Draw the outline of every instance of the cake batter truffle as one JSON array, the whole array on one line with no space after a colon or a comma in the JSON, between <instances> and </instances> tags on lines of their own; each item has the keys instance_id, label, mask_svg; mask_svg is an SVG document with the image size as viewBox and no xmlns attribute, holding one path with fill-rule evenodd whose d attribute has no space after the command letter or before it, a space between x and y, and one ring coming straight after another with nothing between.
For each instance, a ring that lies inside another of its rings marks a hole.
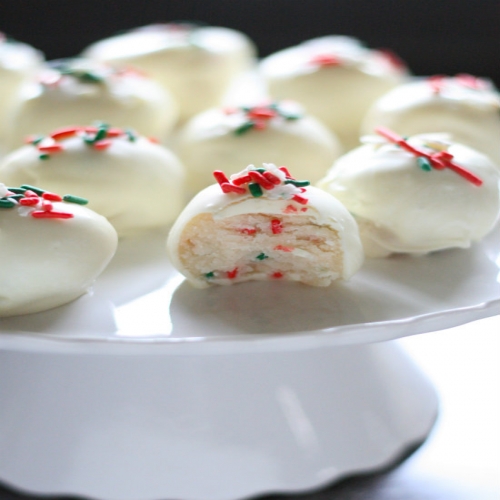
<instances>
[{"instance_id":1,"label":"cake batter truffle","mask_svg":"<svg viewBox=\"0 0 500 500\"><path fill-rule=\"evenodd\" d=\"M6 35L0 32L0 137L5 133L5 128L9 121L9 114L14 103L17 101L20 90L24 82L30 79L39 69L43 63L44 57L42 53L29 45L9 39Z\"/></svg>"},{"instance_id":2,"label":"cake batter truffle","mask_svg":"<svg viewBox=\"0 0 500 500\"><path fill-rule=\"evenodd\" d=\"M108 218L122 237L140 230L162 226L173 222L184 206L184 169L176 156L164 147L131 131L111 127L105 124L86 127L68 127L57 130L46 136L34 136L29 139L29 144L9 154L0 164L0 179L10 185L28 184L41 185L56 192L77 192L90 200L89 207Z\"/></svg>"},{"instance_id":3,"label":"cake batter truffle","mask_svg":"<svg viewBox=\"0 0 500 500\"><path fill-rule=\"evenodd\" d=\"M238 31L222 27L204 26L188 23L166 23L147 26L97 42L83 51L86 57L117 64L128 63L140 68L172 92L179 106L182 121L204 110L218 105L234 79L254 64L256 53L254 45L247 36Z\"/></svg>"},{"instance_id":4,"label":"cake batter truffle","mask_svg":"<svg viewBox=\"0 0 500 500\"><path fill-rule=\"evenodd\" d=\"M59 127L90 123L97 120L109 122L124 128L132 128L147 136L154 136L161 140L165 139L172 129L178 117L177 109L173 100L159 84L133 69L118 69L103 63L82 59L64 59L50 62L33 80L30 85L25 86L21 101L13 113L10 126L10 149L20 146L27 135L36 133L45 134Z\"/></svg>"},{"instance_id":5,"label":"cake batter truffle","mask_svg":"<svg viewBox=\"0 0 500 500\"><path fill-rule=\"evenodd\" d=\"M380 257L395 253L421 254L454 247L466 248L490 232L498 219L500 207L499 178L498 168L486 155L453 141L441 134L418 135L405 139L386 128L378 128L378 136L365 137L365 144L342 157L336 162L325 179L319 182L319 186L339 199L356 218L367 257Z\"/></svg>"},{"instance_id":6,"label":"cake batter truffle","mask_svg":"<svg viewBox=\"0 0 500 500\"><path fill-rule=\"evenodd\" d=\"M357 226L353 218L340 202L324 191L310 186L308 181L294 179L285 167L277 167L272 164L264 164L261 168L250 166L229 178L221 171L213 172L218 184L214 184L199 193L186 207L172 228L167 241L167 251L173 265L196 287L203 288L212 285L228 285L251 280L281 280L296 281L315 286L327 286L337 279L349 279L360 267L364 258Z\"/></svg>"},{"instance_id":7,"label":"cake batter truffle","mask_svg":"<svg viewBox=\"0 0 500 500\"><path fill-rule=\"evenodd\" d=\"M364 119L363 132L369 134L378 126L385 126L404 135L412 135L424 133L444 132L450 134L455 141L469 146L490 156L496 163L500 163L500 94L490 81L465 74L453 77L435 76L406 83L393 89L377 100L372 106Z\"/></svg>"},{"instance_id":8,"label":"cake batter truffle","mask_svg":"<svg viewBox=\"0 0 500 500\"><path fill-rule=\"evenodd\" d=\"M308 179L315 182L321 178L341 154L341 147L337 138L326 127L313 117L306 115L298 104L290 101L283 101L244 107L215 108L202 113L191 119L180 132L176 150L188 173L188 188L193 194L213 183L213 170L222 170L230 174L234 172L234 165L259 164L268 161L280 165L285 165L299 177Z\"/></svg>"},{"instance_id":9,"label":"cake batter truffle","mask_svg":"<svg viewBox=\"0 0 500 500\"><path fill-rule=\"evenodd\" d=\"M107 220L84 206L88 201L78 196L68 195L63 196L32 186L8 187L0 183L0 317L40 312L69 302L86 293L114 255L117 245L117 234Z\"/></svg>"},{"instance_id":10,"label":"cake batter truffle","mask_svg":"<svg viewBox=\"0 0 500 500\"><path fill-rule=\"evenodd\" d=\"M406 79L408 70L392 52L367 49L357 39L341 36L328 36L306 41L299 45L283 50L264 58L260 66L262 76L267 83L270 95L276 99L293 99L302 103L307 111L320 119L337 134L345 146L349 149L359 144L359 131L363 117L370 106L376 99Z\"/></svg>"}]
</instances>

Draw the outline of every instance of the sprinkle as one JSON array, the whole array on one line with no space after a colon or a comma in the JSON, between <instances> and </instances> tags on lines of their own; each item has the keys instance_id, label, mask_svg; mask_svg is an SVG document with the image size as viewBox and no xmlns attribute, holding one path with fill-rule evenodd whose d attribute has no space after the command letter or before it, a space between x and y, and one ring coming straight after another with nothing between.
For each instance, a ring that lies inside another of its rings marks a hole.
<instances>
[{"instance_id":1,"label":"sprinkle","mask_svg":"<svg viewBox=\"0 0 500 500\"><path fill-rule=\"evenodd\" d=\"M277 271L277 272L272 273L271 277L274 279L279 279L283 277L284 276L282 272Z\"/></svg>"},{"instance_id":2,"label":"sprinkle","mask_svg":"<svg viewBox=\"0 0 500 500\"><path fill-rule=\"evenodd\" d=\"M282 245L278 245L274 247L274 250L278 251L289 252L293 252L293 248L291 247L287 247Z\"/></svg>"},{"instance_id":3,"label":"sprinkle","mask_svg":"<svg viewBox=\"0 0 500 500\"><path fill-rule=\"evenodd\" d=\"M220 185L222 190L224 193L228 193L245 194L246 192L245 188L234 185L228 182L227 183L223 183Z\"/></svg>"},{"instance_id":4,"label":"sprinkle","mask_svg":"<svg viewBox=\"0 0 500 500\"><path fill-rule=\"evenodd\" d=\"M476 186L481 186L483 182L479 177L452 161L453 155L444 151L430 154L411 145L402 137L401 137L392 131L384 127L375 128L377 133L389 141L398 145L407 151L418 157L422 157L428 160L433 168L440 170L441 169L448 168L461 176Z\"/></svg>"},{"instance_id":5,"label":"sprinkle","mask_svg":"<svg viewBox=\"0 0 500 500\"><path fill-rule=\"evenodd\" d=\"M417 156L417 162L420 168L425 171L431 171L432 169L431 163L430 162L427 158L419 156L418 158Z\"/></svg>"},{"instance_id":6,"label":"sprinkle","mask_svg":"<svg viewBox=\"0 0 500 500\"><path fill-rule=\"evenodd\" d=\"M302 187L309 186L310 184L310 182L306 180L300 180L290 179L286 179L285 182L285 184L292 184L297 187Z\"/></svg>"},{"instance_id":7,"label":"sprinkle","mask_svg":"<svg viewBox=\"0 0 500 500\"><path fill-rule=\"evenodd\" d=\"M275 186L275 184L271 182L261 173L257 171L250 171L249 174L248 174L252 181L259 184L261 187L267 190L273 189Z\"/></svg>"},{"instance_id":8,"label":"sprinkle","mask_svg":"<svg viewBox=\"0 0 500 500\"><path fill-rule=\"evenodd\" d=\"M254 228L244 228L239 231L243 234L252 235L256 234L256 229Z\"/></svg>"},{"instance_id":9,"label":"sprinkle","mask_svg":"<svg viewBox=\"0 0 500 500\"><path fill-rule=\"evenodd\" d=\"M213 175L217 182L221 185L224 183L229 183L229 179L227 177L223 172L219 170L215 170L213 173Z\"/></svg>"},{"instance_id":10,"label":"sprinkle","mask_svg":"<svg viewBox=\"0 0 500 500\"><path fill-rule=\"evenodd\" d=\"M63 196L63 201L67 202L81 205L85 205L88 204L88 200L84 198L76 196L69 194L67 194Z\"/></svg>"},{"instance_id":11,"label":"sprinkle","mask_svg":"<svg viewBox=\"0 0 500 500\"><path fill-rule=\"evenodd\" d=\"M232 183L235 185L239 186L243 184L249 183L251 180L250 174L249 176L248 174L235 178L236 179L232 179Z\"/></svg>"},{"instance_id":12,"label":"sprinkle","mask_svg":"<svg viewBox=\"0 0 500 500\"><path fill-rule=\"evenodd\" d=\"M137 139L137 135L131 129L127 129L125 132L129 141L131 142L135 142Z\"/></svg>"},{"instance_id":13,"label":"sprinkle","mask_svg":"<svg viewBox=\"0 0 500 500\"><path fill-rule=\"evenodd\" d=\"M26 191L26 189L22 188L11 187L7 187L8 191L15 194L24 194Z\"/></svg>"},{"instance_id":14,"label":"sprinkle","mask_svg":"<svg viewBox=\"0 0 500 500\"><path fill-rule=\"evenodd\" d=\"M101 151L104 150L108 149L112 144L112 141L109 139L104 139L96 141L93 144L94 149Z\"/></svg>"},{"instance_id":15,"label":"sprinkle","mask_svg":"<svg viewBox=\"0 0 500 500\"><path fill-rule=\"evenodd\" d=\"M310 59L310 63L323 67L326 66L337 66L343 63L336 55L330 54L317 54Z\"/></svg>"},{"instance_id":16,"label":"sprinkle","mask_svg":"<svg viewBox=\"0 0 500 500\"><path fill-rule=\"evenodd\" d=\"M4 199L0 199L0 208L11 208L15 206L16 204L16 202L8 198L2 198Z\"/></svg>"},{"instance_id":17,"label":"sprinkle","mask_svg":"<svg viewBox=\"0 0 500 500\"><path fill-rule=\"evenodd\" d=\"M214 272L209 272L205 274L205 278L210 279L214 278Z\"/></svg>"},{"instance_id":18,"label":"sprinkle","mask_svg":"<svg viewBox=\"0 0 500 500\"><path fill-rule=\"evenodd\" d=\"M72 218L75 216L73 214L69 213L50 211L46 211L42 210L40 211L35 211L31 212L31 216L35 218L56 218L67 219Z\"/></svg>"},{"instance_id":19,"label":"sprinkle","mask_svg":"<svg viewBox=\"0 0 500 500\"><path fill-rule=\"evenodd\" d=\"M264 253L263 252L261 253L260 254L256 256L256 259L261 261L268 258L268 256Z\"/></svg>"},{"instance_id":20,"label":"sprinkle","mask_svg":"<svg viewBox=\"0 0 500 500\"><path fill-rule=\"evenodd\" d=\"M283 229L283 227L281 221L278 219L273 219L271 222L271 230L273 234L278 234L282 233Z\"/></svg>"},{"instance_id":21,"label":"sprinkle","mask_svg":"<svg viewBox=\"0 0 500 500\"><path fill-rule=\"evenodd\" d=\"M22 188L30 191L37 195L42 196L45 191L32 185L24 184L20 186ZM28 194L25 193L26 197Z\"/></svg>"},{"instance_id":22,"label":"sprinkle","mask_svg":"<svg viewBox=\"0 0 500 500\"><path fill-rule=\"evenodd\" d=\"M300 195L294 195L292 198L292 200L296 201L296 202L304 205L308 203L308 199Z\"/></svg>"},{"instance_id":23,"label":"sprinkle","mask_svg":"<svg viewBox=\"0 0 500 500\"><path fill-rule=\"evenodd\" d=\"M39 202L39 198L37 197L25 197L19 200L19 204L23 206L34 206L38 204Z\"/></svg>"},{"instance_id":24,"label":"sprinkle","mask_svg":"<svg viewBox=\"0 0 500 500\"><path fill-rule=\"evenodd\" d=\"M45 137L43 135L40 135L36 136L29 136L25 138L25 143L34 145L38 145Z\"/></svg>"},{"instance_id":25,"label":"sprinkle","mask_svg":"<svg viewBox=\"0 0 500 500\"><path fill-rule=\"evenodd\" d=\"M297 208L292 205L287 205L283 211L285 213L292 213L297 212Z\"/></svg>"},{"instance_id":26,"label":"sprinkle","mask_svg":"<svg viewBox=\"0 0 500 500\"><path fill-rule=\"evenodd\" d=\"M280 166L279 169L280 170L285 174L288 179L293 179L293 178L287 168L288 167L282 166Z\"/></svg>"},{"instance_id":27,"label":"sprinkle","mask_svg":"<svg viewBox=\"0 0 500 500\"><path fill-rule=\"evenodd\" d=\"M242 135L249 130L253 128L254 128L255 124L253 121L247 121L237 128L235 129L234 133L237 135Z\"/></svg>"},{"instance_id":28,"label":"sprinkle","mask_svg":"<svg viewBox=\"0 0 500 500\"><path fill-rule=\"evenodd\" d=\"M45 211L52 211L53 209L53 204L47 201L43 201L42 204L42 209Z\"/></svg>"},{"instance_id":29,"label":"sprinkle","mask_svg":"<svg viewBox=\"0 0 500 500\"><path fill-rule=\"evenodd\" d=\"M275 185L277 185L281 184L281 181L279 177L275 175L268 171L264 171L262 175L270 182Z\"/></svg>"},{"instance_id":30,"label":"sprinkle","mask_svg":"<svg viewBox=\"0 0 500 500\"><path fill-rule=\"evenodd\" d=\"M53 193L48 192L44 192L41 197L45 200L58 202L63 200L63 199L60 195Z\"/></svg>"},{"instance_id":31,"label":"sprinkle","mask_svg":"<svg viewBox=\"0 0 500 500\"><path fill-rule=\"evenodd\" d=\"M266 107L262 106L256 106L258 107L251 108L248 112L247 114L250 118L255 119L263 119L261 118L267 119L274 118L278 114L275 108Z\"/></svg>"},{"instance_id":32,"label":"sprinkle","mask_svg":"<svg viewBox=\"0 0 500 500\"><path fill-rule=\"evenodd\" d=\"M250 193L253 197L260 197L263 195L263 191L261 187L258 183L249 183L248 186Z\"/></svg>"},{"instance_id":33,"label":"sprinkle","mask_svg":"<svg viewBox=\"0 0 500 500\"><path fill-rule=\"evenodd\" d=\"M45 160L50 159L50 155L45 153L40 155L39 154L39 159L41 160Z\"/></svg>"},{"instance_id":34,"label":"sprinkle","mask_svg":"<svg viewBox=\"0 0 500 500\"><path fill-rule=\"evenodd\" d=\"M237 276L238 272L238 268L237 267L231 271L228 271L227 273L227 277L230 279L235 279Z\"/></svg>"},{"instance_id":35,"label":"sprinkle","mask_svg":"<svg viewBox=\"0 0 500 500\"><path fill-rule=\"evenodd\" d=\"M50 137L55 140L59 140L64 139L71 137L72 137L82 130L82 128L80 127L66 127L59 129L50 134Z\"/></svg>"}]
</instances>

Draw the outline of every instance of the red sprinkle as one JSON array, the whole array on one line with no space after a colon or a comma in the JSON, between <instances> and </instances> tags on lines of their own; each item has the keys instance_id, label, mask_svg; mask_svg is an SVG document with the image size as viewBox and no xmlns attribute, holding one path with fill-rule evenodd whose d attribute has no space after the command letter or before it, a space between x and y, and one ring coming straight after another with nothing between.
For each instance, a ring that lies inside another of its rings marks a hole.
<instances>
[{"instance_id":1,"label":"red sprinkle","mask_svg":"<svg viewBox=\"0 0 500 500\"><path fill-rule=\"evenodd\" d=\"M50 134L50 137L55 140L59 140L67 138L72 137L82 130L82 127L77 126L74 126L70 127L65 127L57 130Z\"/></svg>"},{"instance_id":2,"label":"red sprinkle","mask_svg":"<svg viewBox=\"0 0 500 500\"><path fill-rule=\"evenodd\" d=\"M308 199L300 195L294 195L292 198L292 200L296 201L296 202L304 205L308 203Z\"/></svg>"},{"instance_id":3,"label":"red sprinkle","mask_svg":"<svg viewBox=\"0 0 500 500\"><path fill-rule=\"evenodd\" d=\"M275 272L270 276L275 279L279 279L283 277L283 273L282 273L278 271L276 272Z\"/></svg>"},{"instance_id":4,"label":"red sprinkle","mask_svg":"<svg viewBox=\"0 0 500 500\"><path fill-rule=\"evenodd\" d=\"M232 183L237 186L251 182L251 179L249 175L248 174L239 177L232 180Z\"/></svg>"},{"instance_id":5,"label":"red sprinkle","mask_svg":"<svg viewBox=\"0 0 500 500\"><path fill-rule=\"evenodd\" d=\"M266 177L259 172L257 171L249 171L248 175L253 182L256 182L260 184L264 189L268 190L273 189L275 185L273 183L266 179Z\"/></svg>"},{"instance_id":6,"label":"red sprinkle","mask_svg":"<svg viewBox=\"0 0 500 500\"><path fill-rule=\"evenodd\" d=\"M223 192L226 193L231 193L244 194L246 193L246 189L239 186L237 186L228 182L225 182L220 185Z\"/></svg>"},{"instance_id":7,"label":"red sprinkle","mask_svg":"<svg viewBox=\"0 0 500 500\"><path fill-rule=\"evenodd\" d=\"M288 205L283 211L285 213L292 213L297 212L297 208L292 205Z\"/></svg>"},{"instance_id":8,"label":"red sprinkle","mask_svg":"<svg viewBox=\"0 0 500 500\"><path fill-rule=\"evenodd\" d=\"M330 54L319 54L314 56L313 56L310 61L313 64L320 66L337 66L343 63L341 61L337 56Z\"/></svg>"},{"instance_id":9,"label":"red sprinkle","mask_svg":"<svg viewBox=\"0 0 500 500\"><path fill-rule=\"evenodd\" d=\"M39 198L38 194L31 190L28 190L24 192L24 197L34 198L38 199Z\"/></svg>"},{"instance_id":10,"label":"red sprinkle","mask_svg":"<svg viewBox=\"0 0 500 500\"><path fill-rule=\"evenodd\" d=\"M229 180L222 170L215 170L213 173L213 175L215 179L219 184L220 185L224 183L229 183Z\"/></svg>"},{"instance_id":11,"label":"red sprinkle","mask_svg":"<svg viewBox=\"0 0 500 500\"><path fill-rule=\"evenodd\" d=\"M112 141L109 139L105 139L97 141L93 144L93 148L100 151L108 149L112 144Z\"/></svg>"},{"instance_id":12,"label":"red sprinkle","mask_svg":"<svg viewBox=\"0 0 500 500\"><path fill-rule=\"evenodd\" d=\"M37 205L39 201L38 197L24 197L26 198L22 198L19 200L19 204L23 206L32 206Z\"/></svg>"},{"instance_id":13,"label":"red sprinkle","mask_svg":"<svg viewBox=\"0 0 500 500\"><path fill-rule=\"evenodd\" d=\"M227 272L227 276L229 279L233 279L237 277L238 269L237 267L231 271L229 271Z\"/></svg>"},{"instance_id":14,"label":"red sprinkle","mask_svg":"<svg viewBox=\"0 0 500 500\"><path fill-rule=\"evenodd\" d=\"M271 230L273 234L278 234L282 233L283 229L283 227L281 221L278 219L273 219L271 222Z\"/></svg>"},{"instance_id":15,"label":"red sprinkle","mask_svg":"<svg viewBox=\"0 0 500 500\"><path fill-rule=\"evenodd\" d=\"M52 211L53 209L53 205L49 201L45 201L45 199L42 203L42 207L43 211Z\"/></svg>"},{"instance_id":16,"label":"red sprinkle","mask_svg":"<svg viewBox=\"0 0 500 500\"><path fill-rule=\"evenodd\" d=\"M267 180L275 185L279 185L281 182L281 180L275 175L268 171L267 171L262 174Z\"/></svg>"},{"instance_id":17,"label":"red sprinkle","mask_svg":"<svg viewBox=\"0 0 500 500\"><path fill-rule=\"evenodd\" d=\"M278 245L274 247L274 250L286 252L292 252L294 249L291 247L287 247L282 245Z\"/></svg>"},{"instance_id":18,"label":"red sprinkle","mask_svg":"<svg viewBox=\"0 0 500 500\"><path fill-rule=\"evenodd\" d=\"M419 156L428 159L433 167L439 170L446 168L453 170L456 173L476 186L481 186L483 182L479 177L452 161L453 155L446 152L439 152L430 154L423 150L421 150L410 145L406 140L390 130L384 127L379 127L374 131L391 142L397 144L402 148L418 157Z\"/></svg>"},{"instance_id":19,"label":"red sprinkle","mask_svg":"<svg viewBox=\"0 0 500 500\"><path fill-rule=\"evenodd\" d=\"M288 179L294 179L291 175L286 166L280 166L279 169L280 170L285 174Z\"/></svg>"},{"instance_id":20,"label":"red sprinkle","mask_svg":"<svg viewBox=\"0 0 500 500\"><path fill-rule=\"evenodd\" d=\"M60 195L53 193L48 192L44 192L41 197L45 200L58 202L63 200L63 199Z\"/></svg>"},{"instance_id":21,"label":"red sprinkle","mask_svg":"<svg viewBox=\"0 0 500 500\"><path fill-rule=\"evenodd\" d=\"M49 153L59 152L63 150L64 150L64 148L62 144L54 143L56 144L44 145L38 145L37 148L40 152Z\"/></svg>"},{"instance_id":22,"label":"red sprinkle","mask_svg":"<svg viewBox=\"0 0 500 500\"><path fill-rule=\"evenodd\" d=\"M241 233L249 235L253 235L256 234L256 229L254 228L244 228L240 230Z\"/></svg>"},{"instance_id":23,"label":"red sprinkle","mask_svg":"<svg viewBox=\"0 0 500 500\"><path fill-rule=\"evenodd\" d=\"M39 210L31 212L31 216L35 218L56 218L67 219L72 218L75 216L73 214L69 213L50 211L43 211L45 210L37 211Z\"/></svg>"},{"instance_id":24,"label":"red sprinkle","mask_svg":"<svg viewBox=\"0 0 500 500\"><path fill-rule=\"evenodd\" d=\"M153 144L160 144L160 140L158 138L154 137L148 137L148 141L152 143ZM114 137L116 137L115 135ZM108 135L109 137L109 134Z\"/></svg>"},{"instance_id":25,"label":"red sprinkle","mask_svg":"<svg viewBox=\"0 0 500 500\"><path fill-rule=\"evenodd\" d=\"M277 116L277 112L274 110L270 108L266 107L261 107L257 106L259 107L252 108L247 114L249 118L256 119L269 119L273 118Z\"/></svg>"}]
</instances>

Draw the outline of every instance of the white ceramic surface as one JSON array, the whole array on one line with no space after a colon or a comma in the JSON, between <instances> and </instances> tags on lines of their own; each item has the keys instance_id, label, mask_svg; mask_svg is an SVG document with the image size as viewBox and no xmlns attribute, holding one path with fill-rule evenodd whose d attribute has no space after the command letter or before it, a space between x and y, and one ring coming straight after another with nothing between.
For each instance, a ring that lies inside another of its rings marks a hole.
<instances>
[{"instance_id":1,"label":"white ceramic surface","mask_svg":"<svg viewBox=\"0 0 500 500\"><path fill-rule=\"evenodd\" d=\"M304 492L351 474L370 471L387 465L427 436L437 414L437 399L432 386L394 342L378 342L448 327L500 313L500 227L494 233L470 250L452 250L420 258L404 257L369 261L351 281L324 289L284 283L249 283L206 290L193 290L170 266L163 253L163 235L123 242L113 263L96 285L93 293L63 307L35 315L0 320L0 480L30 493L69 494L108 500L228 500L275 492Z\"/></svg>"},{"instance_id":2,"label":"white ceramic surface","mask_svg":"<svg viewBox=\"0 0 500 500\"><path fill-rule=\"evenodd\" d=\"M248 282L229 287L213 287L207 290L194 289L172 268L165 256L165 234L151 234L123 241L112 264L99 279L91 293L70 304L44 313L0 319L0 349L60 352L99 353L198 354L300 349L374 342L442 329L484 317L500 314L500 224L495 231L474 247L438 252L422 257L401 256L367 260L362 270L348 282L322 288L283 282Z\"/></svg>"}]
</instances>

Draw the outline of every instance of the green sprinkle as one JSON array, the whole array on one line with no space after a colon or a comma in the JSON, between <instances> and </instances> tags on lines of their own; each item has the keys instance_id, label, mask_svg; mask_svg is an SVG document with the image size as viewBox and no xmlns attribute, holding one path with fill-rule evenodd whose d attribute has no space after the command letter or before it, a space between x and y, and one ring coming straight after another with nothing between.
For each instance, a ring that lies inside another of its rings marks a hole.
<instances>
[{"instance_id":1,"label":"green sprinkle","mask_svg":"<svg viewBox=\"0 0 500 500\"><path fill-rule=\"evenodd\" d=\"M26 192L26 190L25 188L7 187L8 191L9 191L16 194L22 194Z\"/></svg>"},{"instance_id":2,"label":"green sprinkle","mask_svg":"<svg viewBox=\"0 0 500 500\"><path fill-rule=\"evenodd\" d=\"M310 182L306 180L300 180L290 179L286 179L285 182L285 184L292 184L297 187L305 187L310 185Z\"/></svg>"},{"instance_id":3,"label":"green sprinkle","mask_svg":"<svg viewBox=\"0 0 500 500\"><path fill-rule=\"evenodd\" d=\"M263 191L261 187L258 183L249 183L248 186L250 192L253 197L259 197L263 195Z\"/></svg>"},{"instance_id":4,"label":"green sprinkle","mask_svg":"<svg viewBox=\"0 0 500 500\"><path fill-rule=\"evenodd\" d=\"M430 171L432 170L432 166L428 159L424 157L417 157L417 162L420 168L425 171Z\"/></svg>"},{"instance_id":5,"label":"green sprinkle","mask_svg":"<svg viewBox=\"0 0 500 500\"><path fill-rule=\"evenodd\" d=\"M16 194L8 196L8 199L17 200L24 198L24 195L22 194Z\"/></svg>"},{"instance_id":6,"label":"green sprinkle","mask_svg":"<svg viewBox=\"0 0 500 500\"><path fill-rule=\"evenodd\" d=\"M29 190L34 192L38 195L42 195L46 191L31 185L24 184L20 186L20 187L26 190Z\"/></svg>"},{"instance_id":7,"label":"green sprinkle","mask_svg":"<svg viewBox=\"0 0 500 500\"><path fill-rule=\"evenodd\" d=\"M206 273L205 276L206 279L210 279L214 278L214 272L208 272L210 273Z\"/></svg>"},{"instance_id":8,"label":"green sprinkle","mask_svg":"<svg viewBox=\"0 0 500 500\"><path fill-rule=\"evenodd\" d=\"M94 143L101 140L105 138L107 134L108 128L107 126L100 126L93 140Z\"/></svg>"},{"instance_id":9,"label":"green sprinkle","mask_svg":"<svg viewBox=\"0 0 500 500\"><path fill-rule=\"evenodd\" d=\"M80 205L84 205L88 204L88 200L84 198L76 196L69 194L67 194L63 196L63 201L71 203L79 204Z\"/></svg>"},{"instance_id":10,"label":"green sprinkle","mask_svg":"<svg viewBox=\"0 0 500 500\"><path fill-rule=\"evenodd\" d=\"M256 169L252 169L254 170L262 174L262 173L266 172L266 169L262 168L258 168Z\"/></svg>"},{"instance_id":11,"label":"green sprinkle","mask_svg":"<svg viewBox=\"0 0 500 500\"><path fill-rule=\"evenodd\" d=\"M45 153L39 155L39 159L44 160L46 160L50 158L50 155Z\"/></svg>"},{"instance_id":12,"label":"green sprinkle","mask_svg":"<svg viewBox=\"0 0 500 500\"><path fill-rule=\"evenodd\" d=\"M254 122L250 121L246 122L234 130L234 133L237 135L241 135L243 134L254 127Z\"/></svg>"},{"instance_id":13,"label":"green sprinkle","mask_svg":"<svg viewBox=\"0 0 500 500\"><path fill-rule=\"evenodd\" d=\"M137 137L135 133L131 129L127 129L125 132L127 136L129 141L131 142L135 142L137 139Z\"/></svg>"},{"instance_id":14,"label":"green sprinkle","mask_svg":"<svg viewBox=\"0 0 500 500\"><path fill-rule=\"evenodd\" d=\"M255 259L259 260L263 260L269 257L266 254L262 253L261 253L255 257L257 258Z\"/></svg>"},{"instance_id":15,"label":"green sprinkle","mask_svg":"<svg viewBox=\"0 0 500 500\"><path fill-rule=\"evenodd\" d=\"M301 115L295 114L288 114L281 112L280 115L283 118L288 121L290 121L297 120L301 118Z\"/></svg>"},{"instance_id":16,"label":"green sprinkle","mask_svg":"<svg viewBox=\"0 0 500 500\"><path fill-rule=\"evenodd\" d=\"M42 142L44 138L43 134L32 139L30 142L33 145L37 145L41 142Z\"/></svg>"},{"instance_id":17,"label":"green sprinkle","mask_svg":"<svg viewBox=\"0 0 500 500\"><path fill-rule=\"evenodd\" d=\"M88 72L83 72L79 74L75 74L76 77L81 81L85 83L100 83L105 80L104 79L104 78L94 73Z\"/></svg>"},{"instance_id":18,"label":"green sprinkle","mask_svg":"<svg viewBox=\"0 0 500 500\"><path fill-rule=\"evenodd\" d=\"M0 199L0 208L11 208L15 206L16 204L15 202L7 198L3 199Z\"/></svg>"}]
</instances>

